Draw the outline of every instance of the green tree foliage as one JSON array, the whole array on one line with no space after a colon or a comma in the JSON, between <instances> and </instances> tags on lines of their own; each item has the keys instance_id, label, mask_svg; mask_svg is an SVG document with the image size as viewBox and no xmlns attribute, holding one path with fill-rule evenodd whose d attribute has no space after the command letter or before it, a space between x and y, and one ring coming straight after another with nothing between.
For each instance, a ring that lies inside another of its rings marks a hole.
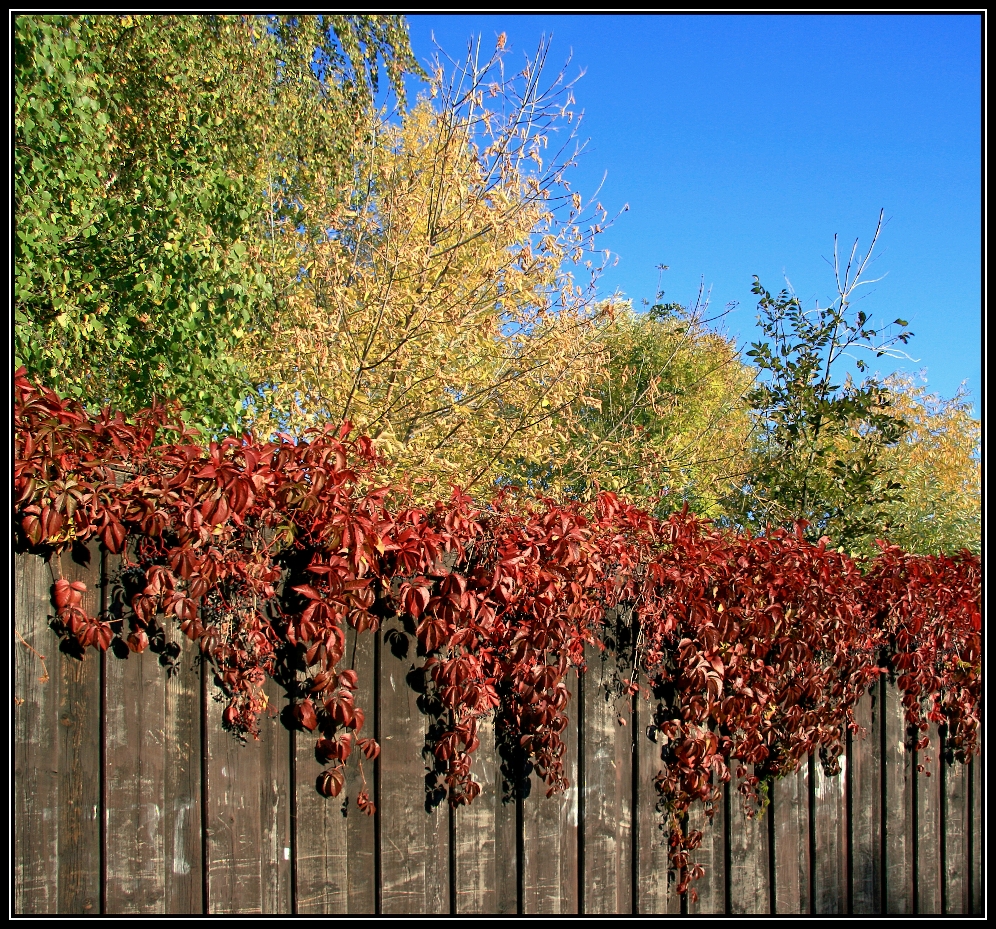
<instances>
[{"instance_id":1,"label":"green tree foliage","mask_svg":"<svg viewBox=\"0 0 996 929\"><path fill-rule=\"evenodd\" d=\"M575 404L573 421L569 425L570 447L557 455L565 472L573 475L578 493L596 481L601 488L622 492L640 504L669 512L687 502L697 513L715 517L723 514L720 502L728 493L732 475L742 475L747 464L747 443L751 424L742 399L753 380L751 371L742 363L734 343L704 321L709 304L700 296L694 307L660 303L639 314L628 304L619 305L601 337L603 356L595 380Z\"/></svg>"},{"instance_id":2,"label":"green tree foliage","mask_svg":"<svg viewBox=\"0 0 996 929\"><path fill-rule=\"evenodd\" d=\"M396 89L404 71L415 68L400 17L92 16L15 16L15 362L63 393L96 405L108 402L129 411L158 398L179 399L192 419L214 430L235 423L250 384L236 349L247 333L263 324L280 292L268 272L273 265L272 210L293 200L306 184L308 168L317 160L338 161L340 171L350 170L342 158L372 98L382 60Z\"/></svg>"},{"instance_id":3,"label":"green tree foliage","mask_svg":"<svg viewBox=\"0 0 996 929\"><path fill-rule=\"evenodd\" d=\"M804 310L797 297L785 290L773 298L755 277L753 292L758 296L759 324L768 341L756 342L747 353L759 370L758 381L748 397L756 423L756 445L749 477L739 501L741 519L758 528L789 525L798 519L808 522L807 535L814 540L824 536L852 551L867 548L871 539L886 532L896 504L901 500L902 485L890 454L909 427L893 405L893 397L881 377L866 377L859 385L848 376L838 384L841 359L859 349L872 350L878 357L892 352L897 343L906 344L911 335L902 319L895 320L899 333L883 340L883 329L872 327L867 313L851 310L852 294L861 283L881 227L881 218L872 243L864 257L856 261L857 241L844 271L835 259L838 297L830 306ZM858 358L857 367L863 373L868 363Z\"/></svg>"}]
</instances>

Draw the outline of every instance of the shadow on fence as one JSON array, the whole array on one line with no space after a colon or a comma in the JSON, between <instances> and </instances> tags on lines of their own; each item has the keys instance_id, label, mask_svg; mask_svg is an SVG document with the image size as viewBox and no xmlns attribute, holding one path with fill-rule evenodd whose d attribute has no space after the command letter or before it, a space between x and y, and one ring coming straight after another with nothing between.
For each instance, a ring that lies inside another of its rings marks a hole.
<instances>
[{"instance_id":1,"label":"shadow on fence","mask_svg":"<svg viewBox=\"0 0 996 929\"><path fill-rule=\"evenodd\" d=\"M421 712L398 622L347 642L368 724L383 748L379 759L360 768L351 762L344 794L328 801L316 793L314 742L286 729L277 716L282 694L272 681L266 685L274 715L262 721L261 739L242 746L221 727L220 691L198 665L196 649L171 627L153 652L77 656L61 651L50 625L52 573L49 564L36 554L15 555L14 812L14 912L21 914L72 913L655 913L979 914L982 908L982 757L965 766L939 763L935 731L928 777L903 747L902 709L896 688L882 680L857 709L868 736L849 739L840 777L826 777L818 761L773 784L766 814L751 821L743 815L733 784L711 824L695 809L688 823L706 834L696 859L707 868L695 901L678 898L669 879L653 784L660 751L646 736L653 708L643 697L610 697L605 686L613 672L596 652L589 653L589 669L572 684L572 722L567 737L568 794L550 800L533 772L531 790L508 791L491 721L482 724L473 772L484 789L473 805L455 810L431 801L436 778L423 753L429 717ZM63 576L87 583L87 613L118 610L119 560L93 545L62 555ZM367 817L352 802L365 783L378 809Z\"/></svg>"}]
</instances>

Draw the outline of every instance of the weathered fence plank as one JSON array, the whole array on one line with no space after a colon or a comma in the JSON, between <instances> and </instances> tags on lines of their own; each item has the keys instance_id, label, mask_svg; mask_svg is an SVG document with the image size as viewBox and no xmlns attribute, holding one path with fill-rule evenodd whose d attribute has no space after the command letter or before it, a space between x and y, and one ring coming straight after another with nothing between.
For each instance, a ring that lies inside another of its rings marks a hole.
<instances>
[{"instance_id":1,"label":"weathered fence plank","mask_svg":"<svg viewBox=\"0 0 996 929\"><path fill-rule=\"evenodd\" d=\"M206 712L207 792L207 870L210 913L291 913L290 856L290 734L275 714L282 700L277 684L268 680L265 691L275 716L264 715L259 719L260 737L241 744L222 728L222 705L218 688L210 683Z\"/></svg>"},{"instance_id":2,"label":"weathered fence plank","mask_svg":"<svg viewBox=\"0 0 996 929\"><path fill-rule=\"evenodd\" d=\"M882 704L880 687L877 682L861 699L855 707L855 720L864 732L852 734L849 776L851 795L851 808L852 908L855 915L881 914L881 873L882 853L881 808L882 786L881 742Z\"/></svg>"},{"instance_id":3,"label":"weathered fence plank","mask_svg":"<svg viewBox=\"0 0 996 929\"><path fill-rule=\"evenodd\" d=\"M971 914L983 915L983 841L984 821L982 802L984 786L984 748L982 732L979 734L979 747L980 753L972 757L969 767L971 790L970 816L971 834L971 861L969 869L972 883L970 892L971 904Z\"/></svg>"},{"instance_id":4,"label":"weathered fence plank","mask_svg":"<svg viewBox=\"0 0 996 929\"><path fill-rule=\"evenodd\" d=\"M355 800L363 788L373 797L373 763L366 760L355 746L346 766L347 773L343 791L337 798L324 798L316 788L316 781L323 768L316 755L315 749L318 733L296 733L295 738L295 785L296 813L295 846L296 912L303 914L373 914L376 906L375 829L373 817L358 809ZM370 632L359 635L351 628L348 633L346 657L341 667L354 669L358 676L357 705L366 713L361 737L373 736L375 724L373 636Z\"/></svg>"},{"instance_id":5,"label":"weathered fence plank","mask_svg":"<svg viewBox=\"0 0 996 929\"><path fill-rule=\"evenodd\" d=\"M167 759L165 677L154 652L132 653L119 644L118 653L106 662L105 686L106 876L105 900L107 913L144 914L166 913L165 818L167 803L165 768ZM110 577L117 573L118 557L108 556Z\"/></svg>"},{"instance_id":6,"label":"weathered fence plank","mask_svg":"<svg viewBox=\"0 0 996 929\"><path fill-rule=\"evenodd\" d=\"M882 827L885 865L884 883L885 913L890 914L908 914L913 912L912 824L913 786L911 756L905 748L906 727L900 693L893 683L884 682L883 718L884 734L881 753L884 761L883 774L885 781Z\"/></svg>"},{"instance_id":7,"label":"weathered fence plank","mask_svg":"<svg viewBox=\"0 0 996 929\"><path fill-rule=\"evenodd\" d=\"M175 657L175 663L165 682L165 736L167 749L165 757L165 819L164 830L166 913L203 914L205 904L203 851L202 768L206 747L203 740L202 675L199 650L173 623L166 625L165 638Z\"/></svg>"},{"instance_id":8,"label":"weathered fence plank","mask_svg":"<svg viewBox=\"0 0 996 929\"><path fill-rule=\"evenodd\" d=\"M59 714L59 665L58 640L48 627L48 617L55 612L51 604L52 573L43 556L25 553L16 555L14 570L14 701L13 724L15 792L14 803L14 890L13 909L16 914L54 914L58 912L60 763L57 748L60 737Z\"/></svg>"},{"instance_id":9,"label":"weathered fence plank","mask_svg":"<svg viewBox=\"0 0 996 929\"><path fill-rule=\"evenodd\" d=\"M496 853L497 822L498 808L502 802L502 789L499 760L496 752L493 720L481 720L478 730L479 748L473 755L472 772L482 791L470 806L464 805L453 811L455 845L454 850L455 910L457 914L479 915L500 912L497 895L498 877L498 863ZM510 912L515 912L514 871Z\"/></svg>"},{"instance_id":10,"label":"weathered fence plank","mask_svg":"<svg viewBox=\"0 0 996 929\"><path fill-rule=\"evenodd\" d=\"M632 912L632 765L631 704L629 696L621 696L611 690L614 679L614 666L607 654L589 645L586 649L586 670L582 678L581 698L584 702L581 747L584 762L583 811L584 874L579 877L584 912L588 914L618 914Z\"/></svg>"},{"instance_id":11,"label":"weathered fence plank","mask_svg":"<svg viewBox=\"0 0 996 929\"><path fill-rule=\"evenodd\" d=\"M970 813L968 805L968 767L958 763L950 765L941 759L938 766L944 813L944 854L943 869L944 891L944 914L966 914L970 912L969 881L966 864L969 860Z\"/></svg>"},{"instance_id":12,"label":"weathered fence plank","mask_svg":"<svg viewBox=\"0 0 996 929\"><path fill-rule=\"evenodd\" d=\"M653 777L661 767L660 747L646 737L653 706L645 697L604 700L611 669L593 652L580 688L572 675L565 771L572 785L568 795L550 798L534 772L529 797L517 804L503 778L492 722L481 722L474 771L484 790L474 805L449 813L432 760L422 753L432 719L420 704L414 640L393 620L410 651L396 656L399 639L385 641L375 668L375 637L349 635L347 657L359 675L358 703L368 712L364 735L379 731L384 752L380 766L350 758L345 795L328 802L315 792L314 735L298 733L292 759L290 734L275 716L261 719L261 739L242 746L223 728L215 684L202 681L197 651L172 624L145 654L88 654L81 660L50 631L52 568L37 554L15 557L14 764L14 910L18 913L188 913L209 912L352 913L395 913L572 913L582 905L586 913L765 913L773 901L779 913L806 913L811 892L821 912L845 913L849 891L854 913L907 912L958 914L982 909L983 759L966 766L942 763L936 730L931 730L929 778L911 768L899 692L883 680L857 705L855 718L868 734L851 738L842 775L827 779L816 760L814 831L809 830L807 767L774 783L769 818L745 819L735 782L727 787L713 823L693 807L686 828L704 830L703 846L690 856L708 869L695 901L680 901L670 884ZM113 584L116 564L94 545L63 553L57 572L87 583L86 610L125 618ZM376 817L362 816L354 801L362 786L381 800ZM274 713L285 699L272 681L266 689ZM811 844L816 882L809 887Z\"/></svg>"},{"instance_id":13,"label":"weathered fence plank","mask_svg":"<svg viewBox=\"0 0 996 929\"><path fill-rule=\"evenodd\" d=\"M102 656L92 653L79 657L67 650L59 650L57 663L59 680L59 834L58 863L59 873L58 912L65 914L95 914L100 912L102 891L101 846L102 783L100 759L101 747L101 674ZM101 555L98 543L85 546L78 544L61 556L63 577L69 582L82 581L88 586L82 604L87 615L94 616L100 612Z\"/></svg>"},{"instance_id":14,"label":"weathered fence plank","mask_svg":"<svg viewBox=\"0 0 996 929\"><path fill-rule=\"evenodd\" d=\"M702 844L691 856L691 861L700 863L705 870L705 875L690 886L696 891L697 899L687 901L687 912L691 914L723 914L729 912L726 889L727 853L728 785L724 785L722 801L717 804L713 819L709 821L700 805L693 805L688 817L688 830L701 830L703 834ZM679 912L680 901L672 894L668 912Z\"/></svg>"},{"instance_id":15,"label":"weathered fence plank","mask_svg":"<svg viewBox=\"0 0 996 929\"><path fill-rule=\"evenodd\" d=\"M638 770L635 783L636 805L634 824L635 888L634 912L640 914L679 914L680 902L668 873L667 834L663 829L662 815L657 811L658 795L654 779L662 768L661 743L654 740L653 717L656 702L648 699L642 691L634 697L633 744L634 764ZM702 857L709 858L708 839L705 847L693 853L693 861L702 861L707 871L706 877L695 885L700 890L713 879L709 864Z\"/></svg>"},{"instance_id":16,"label":"weathered fence plank","mask_svg":"<svg viewBox=\"0 0 996 929\"><path fill-rule=\"evenodd\" d=\"M930 742L926 748L917 753L917 760L924 769L915 773L916 795L916 814L917 832L915 839L917 872L915 876L916 902L916 912L920 914L939 915L943 913L942 898L942 880L943 862L940 855L941 818L940 813L941 800L938 751L939 741L935 726L931 725L928 735Z\"/></svg>"},{"instance_id":17,"label":"weathered fence plank","mask_svg":"<svg viewBox=\"0 0 996 929\"><path fill-rule=\"evenodd\" d=\"M569 784L566 793L553 799L546 797L547 785L534 771L530 775L530 793L523 803L523 911L527 914L569 914L578 912L577 834L578 830L578 736L577 711L579 683L573 671L568 671L566 682L571 696L566 712L571 720L561 736L565 743L564 772Z\"/></svg>"},{"instance_id":18,"label":"weathered fence plank","mask_svg":"<svg viewBox=\"0 0 996 929\"><path fill-rule=\"evenodd\" d=\"M775 890L776 910L777 914L804 914L809 912L810 900L810 855L808 801L808 765L803 761L798 771L776 779L773 786L772 807L775 841Z\"/></svg>"},{"instance_id":19,"label":"weathered fence plank","mask_svg":"<svg viewBox=\"0 0 996 929\"><path fill-rule=\"evenodd\" d=\"M380 649L380 707L381 754L380 761L381 911L386 914L440 914L449 912L449 845L448 814L445 793L433 768L433 762L423 755L430 719L418 707L419 694L412 685L425 690L422 673L415 671L415 637L404 632L398 619L390 619L386 625L385 636Z\"/></svg>"},{"instance_id":20,"label":"weathered fence plank","mask_svg":"<svg viewBox=\"0 0 996 929\"><path fill-rule=\"evenodd\" d=\"M841 771L833 776L826 775L819 759L815 763L815 846L814 891L815 914L847 914L847 892L846 845L848 830L845 794L845 782L848 775L846 768L846 754L842 754L839 759Z\"/></svg>"},{"instance_id":21,"label":"weathered fence plank","mask_svg":"<svg viewBox=\"0 0 996 929\"><path fill-rule=\"evenodd\" d=\"M768 913L770 909L768 829L765 815L747 816L741 794L736 790L737 780L734 773L731 783L728 832L730 847L728 858L729 873L730 912L734 914L757 914Z\"/></svg>"}]
</instances>

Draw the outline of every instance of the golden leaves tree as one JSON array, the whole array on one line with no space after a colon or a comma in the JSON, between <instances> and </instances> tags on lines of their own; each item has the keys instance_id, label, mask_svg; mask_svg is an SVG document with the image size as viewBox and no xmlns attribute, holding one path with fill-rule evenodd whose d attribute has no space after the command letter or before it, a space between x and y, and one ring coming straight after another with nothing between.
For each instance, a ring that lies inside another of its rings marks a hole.
<instances>
[{"instance_id":1,"label":"golden leaves tree","mask_svg":"<svg viewBox=\"0 0 996 929\"><path fill-rule=\"evenodd\" d=\"M483 64L478 44L448 79L439 64L430 79L429 92L396 119L373 115L369 133L357 134L352 179L312 171L312 184L273 230L273 255L285 262L286 298L270 331L251 348L247 360L260 387L246 414L258 431L300 432L323 422L347 420L379 442L397 472L416 471L428 480L427 496L451 483L472 488L502 476L511 461L539 466L550 460L552 419L565 414L602 364L601 332L608 305L594 300L599 264L593 244L607 217L602 209L586 210L564 176L578 151L570 85L562 72L546 85L541 81L548 45L518 73L505 77L501 44ZM587 278L583 287L575 280L579 269Z\"/></svg>"},{"instance_id":2,"label":"golden leaves tree","mask_svg":"<svg viewBox=\"0 0 996 929\"><path fill-rule=\"evenodd\" d=\"M952 553L964 548L978 554L981 549L981 424L972 414L972 405L964 389L948 400L928 392L924 383L911 374L897 374L887 379L895 411L908 424L909 430L900 443L888 452L890 462L903 489L902 500L891 507L889 540L914 554Z\"/></svg>"}]
</instances>

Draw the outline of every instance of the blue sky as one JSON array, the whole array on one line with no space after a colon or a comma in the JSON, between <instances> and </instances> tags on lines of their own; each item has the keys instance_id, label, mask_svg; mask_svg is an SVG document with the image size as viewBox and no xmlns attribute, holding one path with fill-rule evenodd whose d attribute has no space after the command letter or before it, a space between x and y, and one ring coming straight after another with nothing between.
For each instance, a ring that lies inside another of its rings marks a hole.
<instances>
[{"instance_id":1,"label":"blue sky","mask_svg":"<svg viewBox=\"0 0 996 929\"><path fill-rule=\"evenodd\" d=\"M848 247L857 238L867 245L882 207L888 220L880 239L872 276L886 275L859 304L875 322L905 318L915 334L908 351L917 361L870 360L877 371L926 369L929 388L949 398L966 379L978 411L981 389L981 28L979 16L457 15L409 15L412 49L423 63L433 54L432 36L451 57L460 58L470 38L480 34L487 50L504 31L509 62L520 66L536 49L542 35L553 36L548 68L551 76L570 56L569 77L586 70L574 92L584 116L580 136L591 139L579 165L569 176L581 193L592 193L606 176L599 198L611 214L630 206L601 241L620 258L601 280L604 294L621 291L635 302L654 298L661 263L670 266L662 281L668 303L693 301L701 278L712 288L713 308L737 301L725 327L743 344L755 338L756 299L750 290L754 273L772 293L782 288L786 274L806 307L835 296L830 258L835 232Z\"/></svg>"}]
</instances>

